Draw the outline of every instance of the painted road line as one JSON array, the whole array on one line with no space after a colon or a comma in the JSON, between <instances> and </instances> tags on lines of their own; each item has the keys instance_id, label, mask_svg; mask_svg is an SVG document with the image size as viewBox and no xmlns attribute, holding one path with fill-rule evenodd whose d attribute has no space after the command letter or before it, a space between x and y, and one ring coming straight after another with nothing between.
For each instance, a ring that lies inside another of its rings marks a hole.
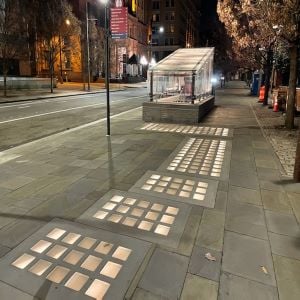
<instances>
[{"instance_id":1,"label":"painted road line","mask_svg":"<svg viewBox=\"0 0 300 300\"><path fill-rule=\"evenodd\" d=\"M65 109L51 112L43 113L30 116L29 116L18 118L2 121L0 121L0 124L4 124L28 119L35 118L48 115L56 114L69 111L77 110L85 108L94 107L98 106L101 107L105 106L107 104L101 103L103 104L97 104L99 103L95 104L94 104L83 106L72 108ZM112 104L115 103L122 102L126 100L133 99L131 98L125 98L127 99L117 100L113 101Z\"/></svg>"},{"instance_id":2,"label":"painted road line","mask_svg":"<svg viewBox=\"0 0 300 300\"><path fill-rule=\"evenodd\" d=\"M8 105L4 105L3 107L0 103L0 109L8 108L12 108L20 106L31 104L51 103L57 102L57 104L62 103L69 102L73 100L78 100L77 98L80 96L84 96L84 98L95 98L95 94L92 95L82 95L66 97L55 98L46 100L37 100L24 103L20 103ZM125 100L125 99L129 100L139 98L149 97L146 95L142 95L140 96L133 96L135 97L116 99L115 101L121 100ZM60 100L63 98L68 98L68 100ZM102 99L105 100L106 100L106 98Z\"/></svg>"},{"instance_id":3,"label":"painted road line","mask_svg":"<svg viewBox=\"0 0 300 300\"><path fill-rule=\"evenodd\" d=\"M95 121L66 130L52 135L35 140L31 142L26 143L0 152L0 156L6 154L22 154L17 151L23 151L22 149L40 142L45 142L49 140L50 139L54 138L73 132L93 126L103 122L107 120L107 118L102 118L102 119ZM115 115L109 119L113 119L131 112L141 109L141 105L140 107L133 108Z\"/></svg>"}]
</instances>

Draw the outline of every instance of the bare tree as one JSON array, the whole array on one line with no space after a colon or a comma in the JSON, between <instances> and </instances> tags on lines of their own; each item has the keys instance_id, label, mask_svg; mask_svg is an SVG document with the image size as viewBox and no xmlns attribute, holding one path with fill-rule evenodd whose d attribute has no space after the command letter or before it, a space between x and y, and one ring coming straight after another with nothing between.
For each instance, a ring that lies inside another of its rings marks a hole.
<instances>
[{"instance_id":1,"label":"bare tree","mask_svg":"<svg viewBox=\"0 0 300 300\"><path fill-rule=\"evenodd\" d=\"M37 2L36 18L38 41L41 47L43 58L48 62L49 74L51 81L51 92L53 92L54 70L54 66L59 58L63 40L69 40L69 43L72 43L72 36L80 35L80 23L73 13L71 7L66 0L41 0Z\"/></svg>"},{"instance_id":2,"label":"bare tree","mask_svg":"<svg viewBox=\"0 0 300 300\"><path fill-rule=\"evenodd\" d=\"M19 0L0 0L0 58L2 62L2 66L4 86L4 96L7 97L7 78L9 70L9 64L12 59L18 59L26 54L26 49L27 29L25 21L21 14L21 8Z\"/></svg>"}]
</instances>

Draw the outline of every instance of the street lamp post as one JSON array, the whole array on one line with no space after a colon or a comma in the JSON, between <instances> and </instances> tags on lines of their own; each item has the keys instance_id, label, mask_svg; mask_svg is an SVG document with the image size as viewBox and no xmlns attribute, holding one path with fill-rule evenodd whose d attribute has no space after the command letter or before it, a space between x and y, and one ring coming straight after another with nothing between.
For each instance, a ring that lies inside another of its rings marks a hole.
<instances>
[{"instance_id":1,"label":"street lamp post","mask_svg":"<svg viewBox=\"0 0 300 300\"><path fill-rule=\"evenodd\" d=\"M110 56L109 45L109 0L101 0L101 2L105 4L105 82L106 88L107 108L107 136L110 136L110 93L109 80L110 74L109 69L110 71L109 56Z\"/></svg>"},{"instance_id":2,"label":"street lamp post","mask_svg":"<svg viewBox=\"0 0 300 300\"><path fill-rule=\"evenodd\" d=\"M87 64L88 82L88 91L90 91L90 53L89 36L89 20L88 15L89 17L88 8L88 1L86 1L86 33L87 55Z\"/></svg>"}]
</instances>

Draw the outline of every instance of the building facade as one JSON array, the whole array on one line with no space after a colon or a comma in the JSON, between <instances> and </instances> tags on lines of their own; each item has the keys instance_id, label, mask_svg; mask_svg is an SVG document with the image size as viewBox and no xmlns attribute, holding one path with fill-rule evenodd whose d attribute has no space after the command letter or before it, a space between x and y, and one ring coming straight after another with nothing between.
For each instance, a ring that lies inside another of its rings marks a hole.
<instances>
[{"instance_id":1,"label":"building facade","mask_svg":"<svg viewBox=\"0 0 300 300\"><path fill-rule=\"evenodd\" d=\"M148 13L148 22L149 26L148 31L148 55L149 59L154 58L157 62L174 51L179 48L189 48L198 46L197 28L200 15L198 8L193 0L149 0L147 9Z\"/></svg>"},{"instance_id":2,"label":"building facade","mask_svg":"<svg viewBox=\"0 0 300 300\"><path fill-rule=\"evenodd\" d=\"M128 8L127 22L128 26L127 30L128 34L127 39L110 39L110 76L113 78L121 78L142 75L142 69L140 65L140 59L143 55L147 55L147 25L148 17L146 13L146 0L120 0L110 2L111 7L115 7L117 3ZM85 82L87 71L87 64L86 11L88 8L89 43L91 79L96 80L104 76L104 63L105 59L104 54L104 41L105 37L104 30L104 6L97 0L68 0L73 8L74 13L81 22L82 26L81 31L80 45L81 61L81 77ZM69 70L70 75L69 77L72 81L73 70ZM77 71L75 81L79 77Z\"/></svg>"}]
</instances>

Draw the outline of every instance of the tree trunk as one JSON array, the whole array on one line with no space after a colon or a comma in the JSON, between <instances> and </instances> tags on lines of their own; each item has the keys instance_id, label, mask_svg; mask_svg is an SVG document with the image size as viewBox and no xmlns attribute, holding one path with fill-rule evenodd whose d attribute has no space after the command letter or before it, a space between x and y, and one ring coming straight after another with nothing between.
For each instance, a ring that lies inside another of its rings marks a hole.
<instances>
[{"instance_id":1,"label":"tree trunk","mask_svg":"<svg viewBox=\"0 0 300 300\"><path fill-rule=\"evenodd\" d=\"M7 72L5 71L3 72L4 84L4 97L7 97Z\"/></svg>"},{"instance_id":2,"label":"tree trunk","mask_svg":"<svg viewBox=\"0 0 300 300\"><path fill-rule=\"evenodd\" d=\"M294 171L294 179L296 182L300 182L300 134L299 132L298 138L296 152L295 162Z\"/></svg>"},{"instance_id":3,"label":"tree trunk","mask_svg":"<svg viewBox=\"0 0 300 300\"><path fill-rule=\"evenodd\" d=\"M297 46L298 45L295 44L291 45L289 50L290 54L290 64L289 83L288 92L287 107L285 123L286 128L290 129L294 128L294 123L295 103L296 90L297 72Z\"/></svg>"},{"instance_id":4,"label":"tree trunk","mask_svg":"<svg viewBox=\"0 0 300 300\"><path fill-rule=\"evenodd\" d=\"M50 77L50 90L52 94L53 92L53 67L54 61L53 63L53 58L54 52L53 54L52 47L49 54L49 61Z\"/></svg>"},{"instance_id":5,"label":"tree trunk","mask_svg":"<svg viewBox=\"0 0 300 300\"><path fill-rule=\"evenodd\" d=\"M7 74L8 72L7 67L6 60L7 59L3 58L3 62L2 66L3 70L3 93L4 97L7 97Z\"/></svg>"},{"instance_id":6,"label":"tree trunk","mask_svg":"<svg viewBox=\"0 0 300 300\"><path fill-rule=\"evenodd\" d=\"M270 82L272 66L272 62L273 58L272 51L270 48L267 53L267 62L265 70L265 92L264 96L263 105L268 105L268 99L270 87Z\"/></svg>"}]
</instances>

